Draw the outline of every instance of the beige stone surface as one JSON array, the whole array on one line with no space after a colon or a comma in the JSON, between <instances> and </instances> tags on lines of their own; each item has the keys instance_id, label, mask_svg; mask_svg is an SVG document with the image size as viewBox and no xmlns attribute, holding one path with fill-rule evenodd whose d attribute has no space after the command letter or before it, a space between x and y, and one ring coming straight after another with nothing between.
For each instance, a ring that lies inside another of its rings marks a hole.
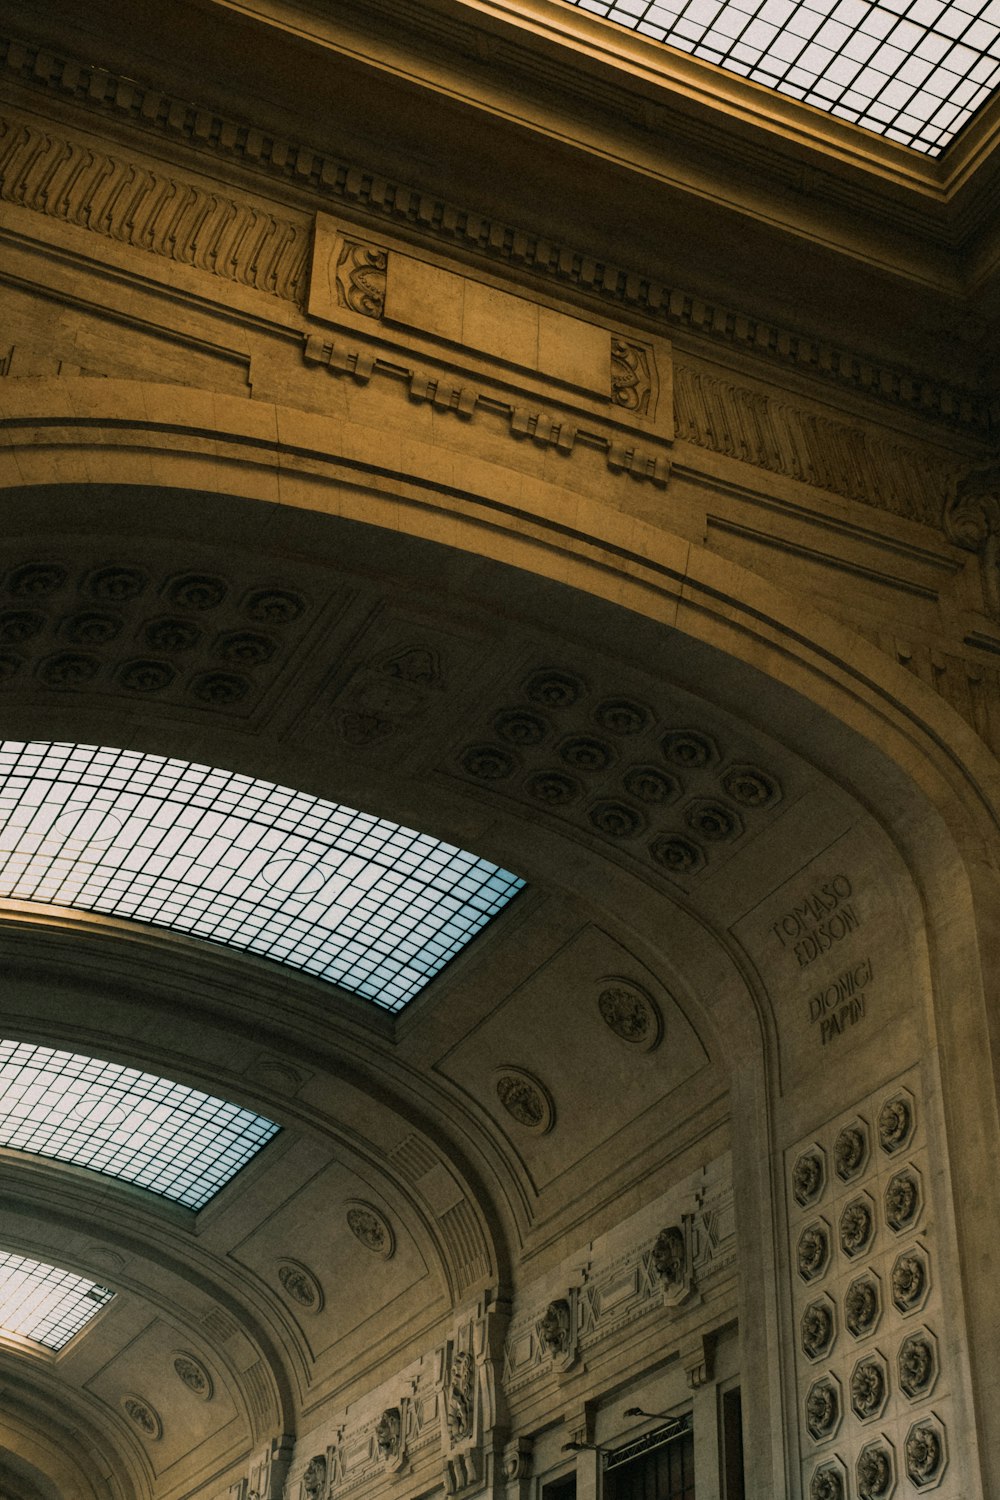
<instances>
[{"instance_id":1,"label":"beige stone surface","mask_svg":"<svg viewBox=\"0 0 1000 1500\"><path fill-rule=\"evenodd\" d=\"M4 1148L1 1246L91 1276L117 1297L59 1356L0 1330L0 1491L11 1500L553 1500L546 1487L576 1474L578 1500L602 1500L605 1457L676 1417L690 1418L698 1500L820 1500L819 1475L841 1473L843 1500L861 1500L858 1462L875 1445L890 1456L897 1493L984 1500L1000 1491L996 1203L1000 637L994 371L996 102L936 164L549 0L371 0L320 10L268 0L36 6L5 0L0 109L0 691L4 736L132 747L261 777L420 828L519 872L527 891L398 1016L280 964L149 925L27 901L0 903L3 1035L139 1066L260 1110L283 1127L262 1154L197 1215L108 1177ZM722 1463L722 1411L742 1392L743 1490ZM141 580L129 597L96 599L93 579L112 566ZM923 1487L906 1477L920 1429L939 1442ZM263 590L293 601L288 619L250 620L249 601ZM215 601L200 611L175 585L209 578ZM208 1372L207 1398L178 1375L181 1356ZM86 660L76 686L52 669L69 652ZM50 582L26 596L22 569L39 563ZM351 1209L383 1227L366 1245Z\"/></svg>"}]
</instances>

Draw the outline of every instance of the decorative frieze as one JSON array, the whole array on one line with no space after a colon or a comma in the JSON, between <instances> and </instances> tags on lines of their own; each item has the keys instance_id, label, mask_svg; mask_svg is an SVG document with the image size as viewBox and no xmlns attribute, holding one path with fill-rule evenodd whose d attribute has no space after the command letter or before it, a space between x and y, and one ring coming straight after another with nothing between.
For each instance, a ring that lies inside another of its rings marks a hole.
<instances>
[{"instance_id":1,"label":"decorative frieze","mask_svg":"<svg viewBox=\"0 0 1000 1500\"><path fill-rule=\"evenodd\" d=\"M150 168L9 115L0 120L0 199L97 233L111 240L293 302L300 301L304 291L309 241L306 225L183 178L164 168Z\"/></svg>"},{"instance_id":2,"label":"decorative frieze","mask_svg":"<svg viewBox=\"0 0 1000 1500\"><path fill-rule=\"evenodd\" d=\"M573 1269L561 1285L551 1276L533 1298L527 1291L511 1321L503 1353L503 1386L509 1396L535 1381L558 1379L587 1361L595 1350L608 1347L612 1340L634 1338L640 1322L663 1315L679 1320L703 1305L722 1277L734 1270L737 1255L733 1198L728 1157L721 1159L665 1199L658 1228L648 1225L648 1210L642 1228L627 1248L617 1246L626 1237L627 1221L617 1233L614 1251L592 1246L571 1261ZM687 1333L681 1351L691 1385L709 1378L713 1353L710 1339Z\"/></svg>"},{"instance_id":3,"label":"decorative frieze","mask_svg":"<svg viewBox=\"0 0 1000 1500\"><path fill-rule=\"evenodd\" d=\"M866 505L936 527L940 524L942 500L953 480L954 462L928 451L819 413L691 367L675 366L676 438Z\"/></svg>"},{"instance_id":4,"label":"decorative frieze","mask_svg":"<svg viewBox=\"0 0 1000 1500\"><path fill-rule=\"evenodd\" d=\"M312 189L321 200L341 202L374 218L412 225L428 238L453 244L494 261L509 262L559 286L571 284L606 305L615 303L721 346L729 345L770 365L784 365L821 383L863 393L868 398L984 434L989 426L988 402L975 394L808 335L754 316L751 310L715 303L682 288L671 288L628 267L607 262L582 247L571 246L394 181L364 167L218 113L214 108L171 96L81 59L58 57L29 41L0 38L0 60L26 87L54 91L95 114L128 120L136 127L252 170Z\"/></svg>"}]
</instances>

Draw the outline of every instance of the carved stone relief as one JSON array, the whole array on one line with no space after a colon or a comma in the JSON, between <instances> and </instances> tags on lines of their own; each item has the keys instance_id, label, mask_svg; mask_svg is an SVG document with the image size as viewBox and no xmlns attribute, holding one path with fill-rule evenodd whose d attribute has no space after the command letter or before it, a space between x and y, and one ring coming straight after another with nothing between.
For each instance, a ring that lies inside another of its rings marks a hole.
<instances>
[{"instance_id":1,"label":"carved stone relief","mask_svg":"<svg viewBox=\"0 0 1000 1500\"><path fill-rule=\"evenodd\" d=\"M836 1316L834 1306L826 1296L808 1304L803 1311L800 1326L801 1345L804 1353L810 1361L815 1361L824 1357L829 1353L836 1339Z\"/></svg>"},{"instance_id":2,"label":"carved stone relief","mask_svg":"<svg viewBox=\"0 0 1000 1500\"><path fill-rule=\"evenodd\" d=\"M919 1400L933 1392L939 1369L936 1338L929 1330L925 1328L905 1337L898 1350L897 1361L899 1385L905 1396L912 1401Z\"/></svg>"},{"instance_id":3,"label":"carved stone relief","mask_svg":"<svg viewBox=\"0 0 1000 1500\"><path fill-rule=\"evenodd\" d=\"M457 1444L471 1435L473 1419L473 1405L475 1393L475 1362L472 1354L466 1350L456 1352L452 1359L445 1401L445 1413L448 1432L452 1444Z\"/></svg>"},{"instance_id":4,"label":"carved stone relief","mask_svg":"<svg viewBox=\"0 0 1000 1500\"><path fill-rule=\"evenodd\" d=\"M891 1276L891 1293L893 1302L900 1313L908 1314L923 1306L929 1291L929 1268L926 1254L917 1247L898 1256L893 1264Z\"/></svg>"},{"instance_id":5,"label":"carved stone relief","mask_svg":"<svg viewBox=\"0 0 1000 1500\"><path fill-rule=\"evenodd\" d=\"M863 1422L881 1415L889 1396L889 1383L885 1363L879 1354L873 1354L864 1357L855 1365L850 1378L851 1407L856 1417Z\"/></svg>"},{"instance_id":6,"label":"carved stone relief","mask_svg":"<svg viewBox=\"0 0 1000 1500\"><path fill-rule=\"evenodd\" d=\"M831 414L810 411L775 396L678 363L674 378L677 438L847 498L937 526L941 499L952 479L953 469L931 451L870 435L863 427L850 425Z\"/></svg>"},{"instance_id":7,"label":"carved stone relief","mask_svg":"<svg viewBox=\"0 0 1000 1500\"><path fill-rule=\"evenodd\" d=\"M538 1134L544 1134L551 1129L555 1121L555 1107L547 1089L535 1076L522 1069L507 1065L496 1070L495 1087L497 1096L505 1111L520 1125Z\"/></svg>"},{"instance_id":8,"label":"carved stone relief","mask_svg":"<svg viewBox=\"0 0 1000 1500\"><path fill-rule=\"evenodd\" d=\"M670 1292L684 1287L688 1274L688 1262L686 1241L683 1228L675 1225L662 1229L654 1245L651 1259L653 1268L665 1288Z\"/></svg>"},{"instance_id":9,"label":"carved stone relief","mask_svg":"<svg viewBox=\"0 0 1000 1500\"><path fill-rule=\"evenodd\" d=\"M844 1471L838 1461L830 1460L819 1465L813 1472L809 1486L809 1500L846 1500L847 1490Z\"/></svg>"},{"instance_id":10,"label":"carved stone relief","mask_svg":"<svg viewBox=\"0 0 1000 1500\"><path fill-rule=\"evenodd\" d=\"M839 1232L840 1244L844 1254L850 1258L855 1258L867 1251L871 1244L875 1233L874 1211L872 1202L866 1194L850 1201L842 1210L839 1222Z\"/></svg>"},{"instance_id":11,"label":"carved stone relief","mask_svg":"<svg viewBox=\"0 0 1000 1500\"><path fill-rule=\"evenodd\" d=\"M613 338L611 342L611 394L613 402L631 412L644 415L649 411L652 389L652 383L650 371L651 351L644 345Z\"/></svg>"},{"instance_id":12,"label":"carved stone relief","mask_svg":"<svg viewBox=\"0 0 1000 1500\"><path fill-rule=\"evenodd\" d=\"M559 1299L549 1303L539 1325L539 1331L542 1342L552 1356L563 1357L569 1350L571 1334L571 1310L569 1302L565 1299Z\"/></svg>"},{"instance_id":13,"label":"carved stone relief","mask_svg":"<svg viewBox=\"0 0 1000 1500\"><path fill-rule=\"evenodd\" d=\"M122 1409L136 1428L147 1438L153 1441L161 1440L163 1433L163 1427L161 1419L153 1407L143 1397L127 1393L121 1400Z\"/></svg>"},{"instance_id":14,"label":"carved stone relief","mask_svg":"<svg viewBox=\"0 0 1000 1500\"><path fill-rule=\"evenodd\" d=\"M879 1144L883 1152L892 1154L906 1147L912 1137L914 1126L914 1107L912 1097L908 1091L902 1091L887 1099L881 1106L878 1117L878 1134Z\"/></svg>"},{"instance_id":15,"label":"carved stone relief","mask_svg":"<svg viewBox=\"0 0 1000 1500\"><path fill-rule=\"evenodd\" d=\"M829 1263L830 1251L829 1227L824 1220L819 1220L805 1228L799 1236L797 1251L797 1267L799 1276L805 1281L812 1281L822 1277Z\"/></svg>"},{"instance_id":16,"label":"carved stone relief","mask_svg":"<svg viewBox=\"0 0 1000 1500\"><path fill-rule=\"evenodd\" d=\"M806 1207L816 1202L821 1198L825 1184L825 1155L820 1147L814 1147L799 1155L795 1162L792 1173L792 1191L796 1202L802 1207Z\"/></svg>"},{"instance_id":17,"label":"carved stone relief","mask_svg":"<svg viewBox=\"0 0 1000 1500\"><path fill-rule=\"evenodd\" d=\"M662 1032L662 1017L656 1004L641 987L628 980L610 979L602 982L597 1002L599 1012L606 1025L622 1040L642 1051L650 1051L659 1043Z\"/></svg>"},{"instance_id":18,"label":"carved stone relief","mask_svg":"<svg viewBox=\"0 0 1000 1500\"><path fill-rule=\"evenodd\" d=\"M392 1257L395 1250L395 1237L387 1220L372 1204L359 1200L351 1200L348 1205L346 1217L348 1226L352 1233L366 1249L386 1260Z\"/></svg>"},{"instance_id":19,"label":"carved stone relief","mask_svg":"<svg viewBox=\"0 0 1000 1500\"><path fill-rule=\"evenodd\" d=\"M301 1482L301 1494L302 1500L325 1500L327 1481L327 1460L325 1454L317 1454L310 1459Z\"/></svg>"},{"instance_id":20,"label":"carved stone relief","mask_svg":"<svg viewBox=\"0 0 1000 1500\"><path fill-rule=\"evenodd\" d=\"M908 1431L905 1442L905 1464L907 1476L914 1487L921 1490L935 1488L943 1477L947 1461L947 1452L944 1428L936 1417L931 1416L915 1422Z\"/></svg>"},{"instance_id":21,"label":"carved stone relief","mask_svg":"<svg viewBox=\"0 0 1000 1500\"><path fill-rule=\"evenodd\" d=\"M380 1453L385 1459L399 1459L402 1451L402 1421L400 1409L396 1407L384 1409L378 1420L375 1431L376 1442Z\"/></svg>"},{"instance_id":22,"label":"carved stone relief","mask_svg":"<svg viewBox=\"0 0 1000 1500\"><path fill-rule=\"evenodd\" d=\"M322 1290L318 1281L311 1271L299 1262L291 1260L284 1260L279 1263L277 1275L280 1283L288 1297L300 1307L311 1313L317 1313L322 1310L324 1299Z\"/></svg>"},{"instance_id":23,"label":"carved stone relief","mask_svg":"<svg viewBox=\"0 0 1000 1500\"><path fill-rule=\"evenodd\" d=\"M894 1453L890 1444L883 1438L862 1447L857 1460L856 1471L859 1500L887 1500L894 1490L896 1474Z\"/></svg>"},{"instance_id":24,"label":"carved stone relief","mask_svg":"<svg viewBox=\"0 0 1000 1500\"><path fill-rule=\"evenodd\" d=\"M10 116L0 121L0 198L83 228L95 228L112 241L198 269L293 302L299 301L306 282L309 222L286 218L202 186L158 165L148 167L88 147L84 143Z\"/></svg>"},{"instance_id":25,"label":"carved stone relief","mask_svg":"<svg viewBox=\"0 0 1000 1500\"><path fill-rule=\"evenodd\" d=\"M826 1376L812 1383L808 1391L805 1406L806 1428L815 1442L822 1442L834 1435L840 1425L842 1409L839 1385L833 1376Z\"/></svg>"},{"instance_id":26,"label":"carved stone relief","mask_svg":"<svg viewBox=\"0 0 1000 1500\"><path fill-rule=\"evenodd\" d=\"M834 1144L834 1165L837 1176L843 1181L849 1181L859 1176L865 1169L869 1153L868 1134L866 1125L859 1119L842 1129L838 1135Z\"/></svg>"},{"instance_id":27,"label":"carved stone relief","mask_svg":"<svg viewBox=\"0 0 1000 1500\"><path fill-rule=\"evenodd\" d=\"M864 1338L877 1327L882 1311L881 1290L877 1277L871 1273L866 1273L851 1282L846 1290L844 1317L845 1325L852 1336L857 1339Z\"/></svg>"},{"instance_id":28,"label":"carved stone relief","mask_svg":"<svg viewBox=\"0 0 1000 1500\"><path fill-rule=\"evenodd\" d=\"M383 316L386 291L388 252L383 248L360 242L345 240L334 274L338 300L341 305L358 314L378 320Z\"/></svg>"},{"instance_id":29,"label":"carved stone relief","mask_svg":"<svg viewBox=\"0 0 1000 1500\"><path fill-rule=\"evenodd\" d=\"M573 1281L562 1290L546 1280L540 1287L537 1301L526 1300L516 1311L504 1340L503 1387L510 1397L531 1381L550 1379L553 1371L570 1370L577 1358L585 1362L614 1346L612 1340L626 1341L641 1334L644 1320L681 1319L735 1273L737 1256L731 1169L728 1157L716 1160L708 1177L695 1173L684 1190L667 1195L663 1207L671 1216L663 1230L651 1231L646 1211L639 1217L635 1239L612 1253L595 1255L585 1249L573 1263ZM680 1358L692 1386L711 1377L713 1351L711 1338L683 1331ZM544 1341L543 1324L561 1348L566 1314L557 1304L567 1303L570 1319L567 1353L559 1357Z\"/></svg>"},{"instance_id":30,"label":"carved stone relief","mask_svg":"<svg viewBox=\"0 0 1000 1500\"><path fill-rule=\"evenodd\" d=\"M188 1351L178 1352L173 1359L173 1368L178 1377L186 1387L202 1400L210 1401L214 1394L214 1384L208 1371L201 1361Z\"/></svg>"},{"instance_id":31,"label":"carved stone relief","mask_svg":"<svg viewBox=\"0 0 1000 1500\"><path fill-rule=\"evenodd\" d=\"M900 1233L912 1227L920 1216L922 1196L919 1175L914 1168L910 1167L893 1175L886 1186L884 1199L886 1224L895 1233Z\"/></svg>"}]
</instances>

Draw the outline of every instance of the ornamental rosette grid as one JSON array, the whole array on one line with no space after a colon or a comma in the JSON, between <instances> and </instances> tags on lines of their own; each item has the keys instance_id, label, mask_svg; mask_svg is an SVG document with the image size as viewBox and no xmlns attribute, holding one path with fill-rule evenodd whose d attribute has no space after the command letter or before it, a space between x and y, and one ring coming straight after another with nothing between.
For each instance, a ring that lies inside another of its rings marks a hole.
<instances>
[{"instance_id":1,"label":"ornamental rosette grid","mask_svg":"<svg viewBox=\"0 0 1000 1500\"><path fill-rule=\"evenodd\" d=\"M794 1330L803 1452L802 1487L809 1500L887 1500L900 1494L938 1490L948 1471L948 1394L942 1387L936 1321L941 1316L926 1186L930 1179L917 1094L912 1086L882 1089L790 1149L786 1157L786 1187L795 1314Z\"/></svg>"},{"instance_id":2,"label":"ornamental rosette grid","mask_svg":"<svg viewBox=\"0 0 1000 1500\"><path fill-rule=\"evenodd\" d=\"M671 878L684 881L718 862L728 850L759 830L784 795L776 775L744 761L704 728L673 722L640 698L603 695L577 673L556 667L535 669L526 675L505 704L479 725L476 737L458 750L452 766L460 775L575 824L587 836L599 835Z\"/></svg>"},{"instance_id":3,"label":"ornamental rosette grid","mask_svg":"<svg viewBox=\"0 0 1000 1500\"><path fill-rule=\"evenodd\" d=\"M124 697L244 714L256 706L300 637L310 611L301 591L196 568L159 575L125 560L90 567L66 560L42 559L17 564L0 577L0 685L8 694L33 695L41 691L68 693L87 687Z\"/></svg>"}]
</instances>

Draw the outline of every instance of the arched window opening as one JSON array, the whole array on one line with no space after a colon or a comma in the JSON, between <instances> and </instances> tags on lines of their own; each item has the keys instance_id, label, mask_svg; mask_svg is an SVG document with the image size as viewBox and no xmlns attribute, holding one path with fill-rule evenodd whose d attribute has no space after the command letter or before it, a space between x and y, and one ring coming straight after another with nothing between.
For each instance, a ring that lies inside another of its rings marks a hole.
<instances>
[{"instance_id":1,"label":"arched window opening","mask_svg":"<svg viewBox=\"0 0 1000 1500\"><path fill-rule=\"evenodd\" d=\"M521 878L460 848L366 813L244 775L140 752L63 743L1 741L0 746L0 896L78 908L161 926L261 955L323 979L394 1012L411 1000L524 886Z\"/></svg>"},{"instance_id":2,"label":"arched window opening","mask_svg":"<svg viewBox=\"0 0 1000 1500\"><path fill-rule=\"evenodd\" d=\"M136 1185L195 1210L204 1206L280 1129L275 1123L243 1107L158 1076L96 1058L5 1039L0 1042L0 1145L80 1166Z\"/></svg>"},{"instance_id":3,"label":"arched window opening","mask_svg":"<svg viewBox=\"0 0 1000 1500\"><path fill-rule=\"evenodd\" d=\"M110 1289L58 1267L9 1252L0 1251L0 1331L28 1338L53 1351L62 1349L116 1294Z\"/></svg>"}]
</instances>

